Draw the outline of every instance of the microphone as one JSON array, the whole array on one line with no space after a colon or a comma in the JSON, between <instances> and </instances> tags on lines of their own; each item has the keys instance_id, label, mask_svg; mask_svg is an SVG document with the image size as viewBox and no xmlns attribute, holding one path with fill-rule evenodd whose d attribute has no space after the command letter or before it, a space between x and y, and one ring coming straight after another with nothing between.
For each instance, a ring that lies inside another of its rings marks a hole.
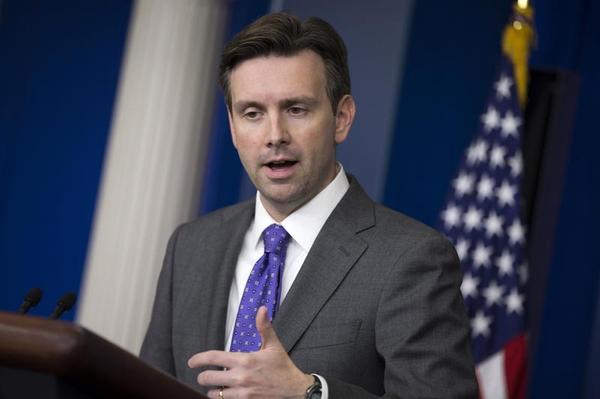
<instances>
[{"instance_id":1,"label":"microphone","mask_svg":"<svg viewBox=\"0 0 600 399\"><path fill-rule=\"evenodd\" d=\"M76 294L72 292L68 292L59 299L55 308L51 315L48 317L51 319L57 319L66 311L71 309L75 303L77 298Z\"/></svg>"},{"instance_id":2,"label":"microphone","mask_svg":"<svg viewBox=\"0 0 600 399\"><path fill-rule=\"evenodd\" d=\"M25 296L23 302L18 309L18 313L22 314L26 314L29 310L37 305L40 301L42 297L43 293L40 288L31 288Z\"/></svg>"}]
</instances>

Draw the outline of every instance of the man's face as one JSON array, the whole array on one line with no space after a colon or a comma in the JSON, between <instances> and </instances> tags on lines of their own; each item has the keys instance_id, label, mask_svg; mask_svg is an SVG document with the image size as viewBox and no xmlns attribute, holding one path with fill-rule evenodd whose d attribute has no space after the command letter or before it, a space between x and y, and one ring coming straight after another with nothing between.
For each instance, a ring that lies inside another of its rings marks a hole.
<instances>
[{"instance_id":1,"label":"man's face","mask_svg":"<svg viewBox=\"0 0 600 399\"><path fill-rule=\"evenodd\" d=\"M335 146L345 140L354 115L354 104L351 96L345 96L340 102L334 115L326 90L325 68L322 59L314 52L307 50L292 56L271 56L254 58L243 62L234 68L230 76L230 86L232 101L229 117L233 143L250 178L259 191L264 206L274 219L279 221L311 199L332 181L336 173Z\"/></svg>"}]
</instances>

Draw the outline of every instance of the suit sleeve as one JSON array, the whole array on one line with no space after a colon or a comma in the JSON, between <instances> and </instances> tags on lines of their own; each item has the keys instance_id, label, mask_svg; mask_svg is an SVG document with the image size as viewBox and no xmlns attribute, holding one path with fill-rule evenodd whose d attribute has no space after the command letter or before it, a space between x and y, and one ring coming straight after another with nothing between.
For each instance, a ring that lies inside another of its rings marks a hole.
<instances>
[{"instance_id":1,"label":"suit sleeve","mask_svg":"<svg viewBox=\"0 0 600 399\"><path fill-rule=\"evenodd\" d=\"M405 252L397 261L387 277L386 287L381 294L375 323L376 349L385 364L384 381L385 393L384 398L478 398L477 386L469 339L469 326L460 290L461 275L458 258L454 249L448 241L437 235L431 235ZM326 376L329 387L329 398L373 398L377 397L358 387Z\"/></svg>"},{"instance_id":2,"label":"suit sleeve","mask_svg":"<svg viewBox=\"0 0 600 399\"><path fill-rule=\"evenodd\" d=\"M177 229L171 237L168 243L166 252L158 281L154 303L149 326L140 351L140 358L146 362L172 375L175 375L175 371L172 347L172 280L175 248L179 229Z\"/></svg>"}]
</instances>

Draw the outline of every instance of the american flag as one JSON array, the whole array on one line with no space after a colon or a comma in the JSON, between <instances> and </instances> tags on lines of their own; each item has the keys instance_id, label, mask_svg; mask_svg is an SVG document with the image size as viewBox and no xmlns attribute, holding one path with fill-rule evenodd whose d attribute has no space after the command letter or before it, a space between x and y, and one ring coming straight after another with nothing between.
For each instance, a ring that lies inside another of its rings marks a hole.
<instances>
[{"instance_id":1,"label":"american flag","mask_svg":"<svg viewBox=\"0 0 600 399\"><path fill-rule=\"evenodd\" d=\"M481 397L485 399L498 398L521 398L525 396L525 287L528 277L525 255L525 228L520 215L521 205L521 184L523 165L521 149L521 132L523 124L515 82L512 63L504 56L480 121L479 130L467 149L457 176L453 181L445 209L441 213L441 230L453 243L461 260L463 275L461 289L470 321L472 346L476 364Z\"/></svg>"}]
</instances>

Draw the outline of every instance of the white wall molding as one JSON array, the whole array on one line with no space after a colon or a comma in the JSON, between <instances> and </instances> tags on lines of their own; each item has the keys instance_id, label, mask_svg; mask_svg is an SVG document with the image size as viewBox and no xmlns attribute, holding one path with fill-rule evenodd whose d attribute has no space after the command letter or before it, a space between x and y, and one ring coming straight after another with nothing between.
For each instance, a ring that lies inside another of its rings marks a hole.
<instances>
[{"instance_id":1,"label":"white wall molding","mask_svg":"<svg viewBox=\"0 0 600 399\"><path fill-rule=\"evenodd\" d=\"M122 70L90 242L78 314L78 322L131 352L138 352L148 322L156 283L168 237L176 225L195 216L199 208L199 198L215 94L218 60L222 43L227 3L219 0L144 0L134 3Z\"/></svg>"}]
</instances>

